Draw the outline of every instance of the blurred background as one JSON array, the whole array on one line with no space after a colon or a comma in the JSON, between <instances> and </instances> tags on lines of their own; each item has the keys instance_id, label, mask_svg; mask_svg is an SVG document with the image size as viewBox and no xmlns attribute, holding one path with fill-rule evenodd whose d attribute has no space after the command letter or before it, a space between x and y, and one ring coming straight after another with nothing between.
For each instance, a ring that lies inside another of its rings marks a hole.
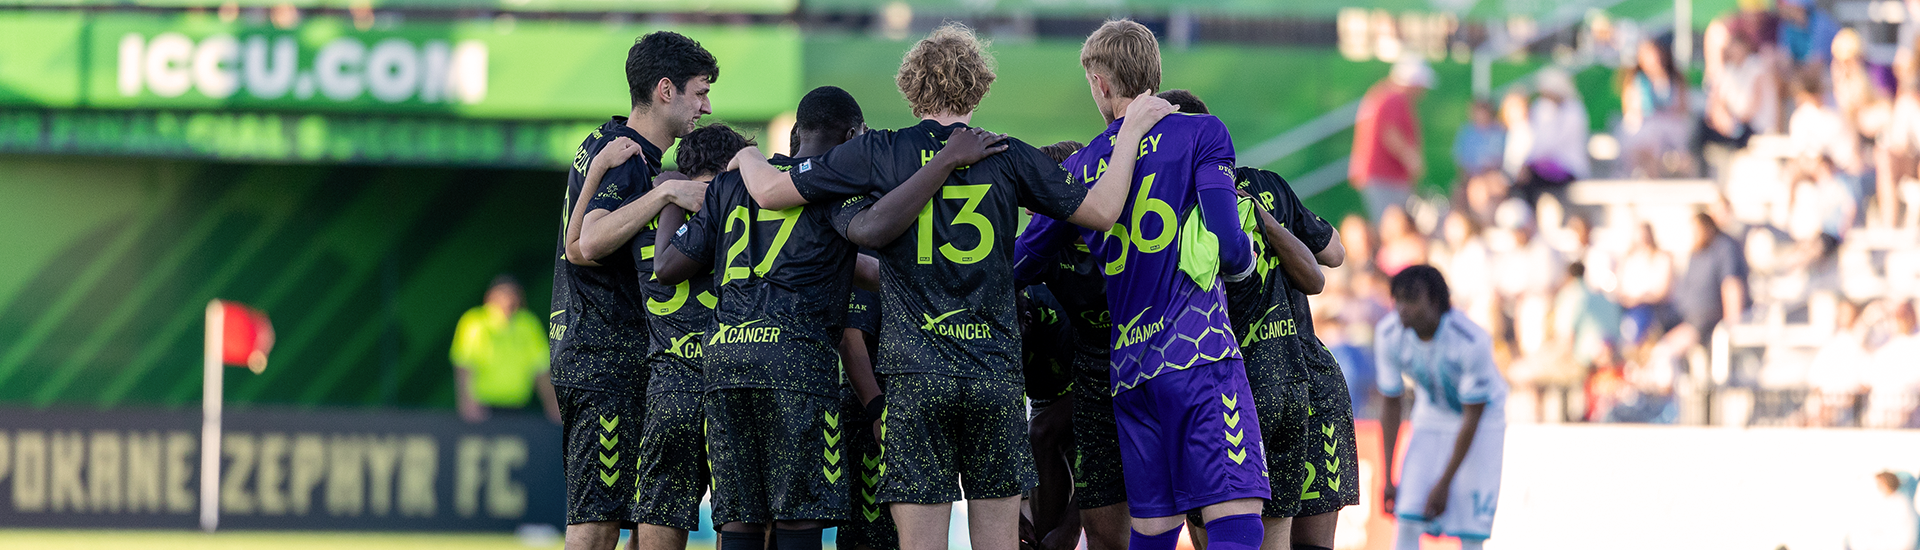
<instances>
[{"instance_id":1,"label":"blurred background","mask_svg":"<svg viewBox=\"0 0 1920 550\"><path fill-rule=\"evenodd\" d=\"M1406 266L1430 262L1447 273L1458 309L1496 334L1498 360L1514 386L1501 513L1491 545L1502 548L1915 548L1912 503L1919 449L1920 349L1912 300L1920 284L1920 100L1914 57L1920 1L1886 0L1368 0L1356 2L1217 0L0 0L0 548L484 547L555 546L562 511L557 428L543 414L544 348L473 344L466 316L513 318L543 342L565 170L586 131L629 108L621 62L636 36L669 28L699 39L721 63L709 121L728 121L782 152L798 98L815 85L840 85L859 99L873 128L914 122L891 78L910 43L944 21L964 21L990 39L999 77L973 122L1036 143L1086 139L1102 130L1076 59L1080 41L1108 17L1137 18L1163 39L1164 88L1192 89L1232 130L1241 164L1274 170L1341 232L1349 257L1314 303L1317 331L1347 370L1360 420L1365 502L1342 514L1341 548L1390 545L1390 521L1378 507L1378 400L1372 382L1372 326L1391 309L1385 279ZM272 368L225 374L217 535L199 534L205 304L216 297L246 303L272 317ZM1374 97L1411 93L1417 163L1386 179L1369 159L1382 145L1354 135ZM1437 75L1425 91L1388 77L1392 66L1418 59Z\"/></svg>"}]
</instances>

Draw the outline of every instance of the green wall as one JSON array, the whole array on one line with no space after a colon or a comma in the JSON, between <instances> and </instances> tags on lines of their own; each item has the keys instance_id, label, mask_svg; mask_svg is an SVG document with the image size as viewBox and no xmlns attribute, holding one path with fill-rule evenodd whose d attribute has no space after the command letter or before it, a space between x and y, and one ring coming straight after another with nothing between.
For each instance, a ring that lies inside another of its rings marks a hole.
<instances>
[{"instance_id":1,"label":"green wall","mask_svg":"<svg viewBox=\"0 0 1920 550\"><path fill-rule=\"evenodd\" d=\"M557 172L213 164L109 158L0 156L0 247L8 257L0 271L0 403L45 407L193 406L199 402L202 315L207 300L218 297L257 305L271 316L279 336L268 371L258 376L237 368L226 379L231 403L358 406L447 407L452 405L451 372L446 355L456 317L479 301L492 275L509 271L526 282L529 308L546 311L561 177Z\"/></svg>"}]
</instances>

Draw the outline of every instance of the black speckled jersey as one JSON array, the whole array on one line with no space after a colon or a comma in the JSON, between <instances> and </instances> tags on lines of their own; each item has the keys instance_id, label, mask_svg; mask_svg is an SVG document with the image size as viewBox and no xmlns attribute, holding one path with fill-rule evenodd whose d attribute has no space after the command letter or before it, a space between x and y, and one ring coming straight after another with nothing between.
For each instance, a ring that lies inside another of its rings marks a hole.
<instances>
[{"instance_id":1,"label":"black speckled jersey","mask_svg":"<svg viewBox=\"0 0 1920 550\"><path fill-rule=\"evenodd\" d=\"M703 351L706 333L713 327L717 297L713 290L714 281L710 274L702 273L676 285L663 285L649 269L640 275L650 334L648 365L653 372L646 390L649 394L663 391L700 392L704 390ZM646 240L635 239L632 243L636 258L645 258L649 268L655 253L653 235ZM657 226L657 221L645 232L652 234Z\"/></svg>"},{"instance_id":2,"label":"black speckled jersey","mask_svg":"<svg viewBox=\"0 0 1920 550\"><path fill-rule=\"evenodd\" d=\"M1097 377L1104 380L1107 376L1112 328L1105 289L1105 278L1098 263L1084 244L1076 244L1063 250L1056 258L1057 265L1044 271L1036 282L1044 283L1063 311L1074 333L1074 348L1081 357L1079 364L1098 367Z\"/></svg>"},{"instance_id":3,"label":"black speckled jersey","mask_svg":"<svg viewBox=\"0 0 1920 550\"><path fill-rule=\"evenodd\" d=\"M870 358L878 358L878 337L880 333L880 307L877 293L858 288L853 288L847 311L846 326L863 331Z\"/></svg>"},{"instance_id":4,"label":"black speckled jersey","mask_svg":"<svg viewBox=\"0 0 1920 550\"><path fill-rule=\"evenodd\" d=\"M1256 225L1248 225L1256 230L1250 236L1261 250L1253 277L1226 285L1230 317L1246 363L1250 385L1255 388L1306 379L1307 373L1298 369L1314 366L1332 365L1332 357L1303 325L1311 322L1305 294L1289 282L1279 265L1279 255L1268 248ZM1333 230L1331 225L1304 207L1285 180L1273 172L1242 166L1235 171L1237 187L1252 196L1255 205L1266 210L1310 250L1317 252L1328 246ZM1325 359L1322 365L1314 365L1316 359Z\"/></svg>"},{"instance_id":5,"label":"black speckled jersey","mask_svg":"<svg viewBox=\"0 0 1920 550\"><path fill-rule=\"evenodd\" d=\"M1033 285L1022 289L1023 345L1022 358L1026 392L1029 398L1039 401L1050 401L1065 396L1071 388L1076 347L1076 336L1066 317L1064 310L1046 285Z\"/></svg>"},{"instance_id":6,"label":"black speckled jersey","mask_svg":"<svg viewBox=\"0 0 1920 550\"><path fill-rule=\"evenodd\" d=\"M884 339L876 370L882 374L930 373L963 377L988 377L1017 383L1020 378L1020 347L1012 277L1013 245L1022 206L1040 215L1063 219L1070 217L1085 197L1087 188L1071 182L1063 169L1035 148L1016 139L1008 139L1009 150L953 172L937 196L922 209L915 226L879 250ZM826 204L893 190L936 155L950 133L965 126L923 121L915 126L893 131L871 131L791 170L797 190L810 202Z\"/></svg>"},{"instance_id":7,"label":"black speckled jersey","mask_svg":"<svg viewBox=\"0 0 1920 550\"><path fill-rule=\"evenodd\" d=\"M550 332L552 381L555 385L607 391L633 392L645 387L648 376L644 364L648 343L637 335L648 334L639 281L651 273L651 258L639 258L624 245L598 261L598 266L576 266L566 259L565 239L567 221L582 188L591 158L616 137L627 137L640 145L641 155L608 171L589 203L589 210L614 210L652 190L652 179L660 172L661 150L626 125L626 117L616 116L593 131L579 146L570 170L560 236L557 241ZM634 237L635 241L652 242L651 230Z\"/></svg>"},{"instance_id":8,"label":"black speckled jersey","mask_svg":"<svg viewBox=\"0 0 1920 550\"><path fill-rule=\"evenodd\" d=\"M709 184L704 207L673 240L674 246L691 258L713 266L713 281L719 297L712 330L705 336L706 390L752 388L789 390L838 397L840 378L837 344L845 321L856 247L835 231L832 221L838 204L814 204L780 210L762 209L749 194L738 171L724 173ZM805 166L812 160L777 157L771 162L781 167Z\"/></svg>"}]
</instances>

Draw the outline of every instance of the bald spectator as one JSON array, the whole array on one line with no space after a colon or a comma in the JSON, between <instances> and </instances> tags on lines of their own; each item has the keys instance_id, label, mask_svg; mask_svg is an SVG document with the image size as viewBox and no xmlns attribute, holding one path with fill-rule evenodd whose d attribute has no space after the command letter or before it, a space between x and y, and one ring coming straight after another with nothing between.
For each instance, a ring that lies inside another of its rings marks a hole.
<instances>
[{"instance_id":1,"label":"bald spectator","mask_svg":"<svg viewBox=\"0 0 1920 550\"><path fill-rule=\"evenodd\" d=\"M1387 205L1396 204L1403 206L1412 193L1413 185L1425 175L1424 151L1418 115L1415 108L1425 91L1434 87L1435 73L1424 61L1410 57L1394 65L1387 78L1373 86L1361 100L1355 124L1354 139L1349 165L1349 183L1363 194L1371 219L1380 220Z\"/></svg>"}]
</instances>

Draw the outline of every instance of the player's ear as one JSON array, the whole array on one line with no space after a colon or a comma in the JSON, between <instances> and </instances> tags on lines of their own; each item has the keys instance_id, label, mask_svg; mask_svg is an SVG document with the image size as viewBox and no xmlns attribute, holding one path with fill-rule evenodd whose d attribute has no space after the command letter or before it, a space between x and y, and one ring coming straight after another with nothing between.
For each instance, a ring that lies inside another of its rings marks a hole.
<instances>
[{"instance_id":1,"label":"player's ear","mask_svg":"<svg viewBox=\"0 0 1920 550\"><path fill-rule=\"evenodd\" d=\"M663 77L657 83L654 92L654 100L657 102L670 102L677 91L669 78Z\"/></svg>"}]
</instances>

